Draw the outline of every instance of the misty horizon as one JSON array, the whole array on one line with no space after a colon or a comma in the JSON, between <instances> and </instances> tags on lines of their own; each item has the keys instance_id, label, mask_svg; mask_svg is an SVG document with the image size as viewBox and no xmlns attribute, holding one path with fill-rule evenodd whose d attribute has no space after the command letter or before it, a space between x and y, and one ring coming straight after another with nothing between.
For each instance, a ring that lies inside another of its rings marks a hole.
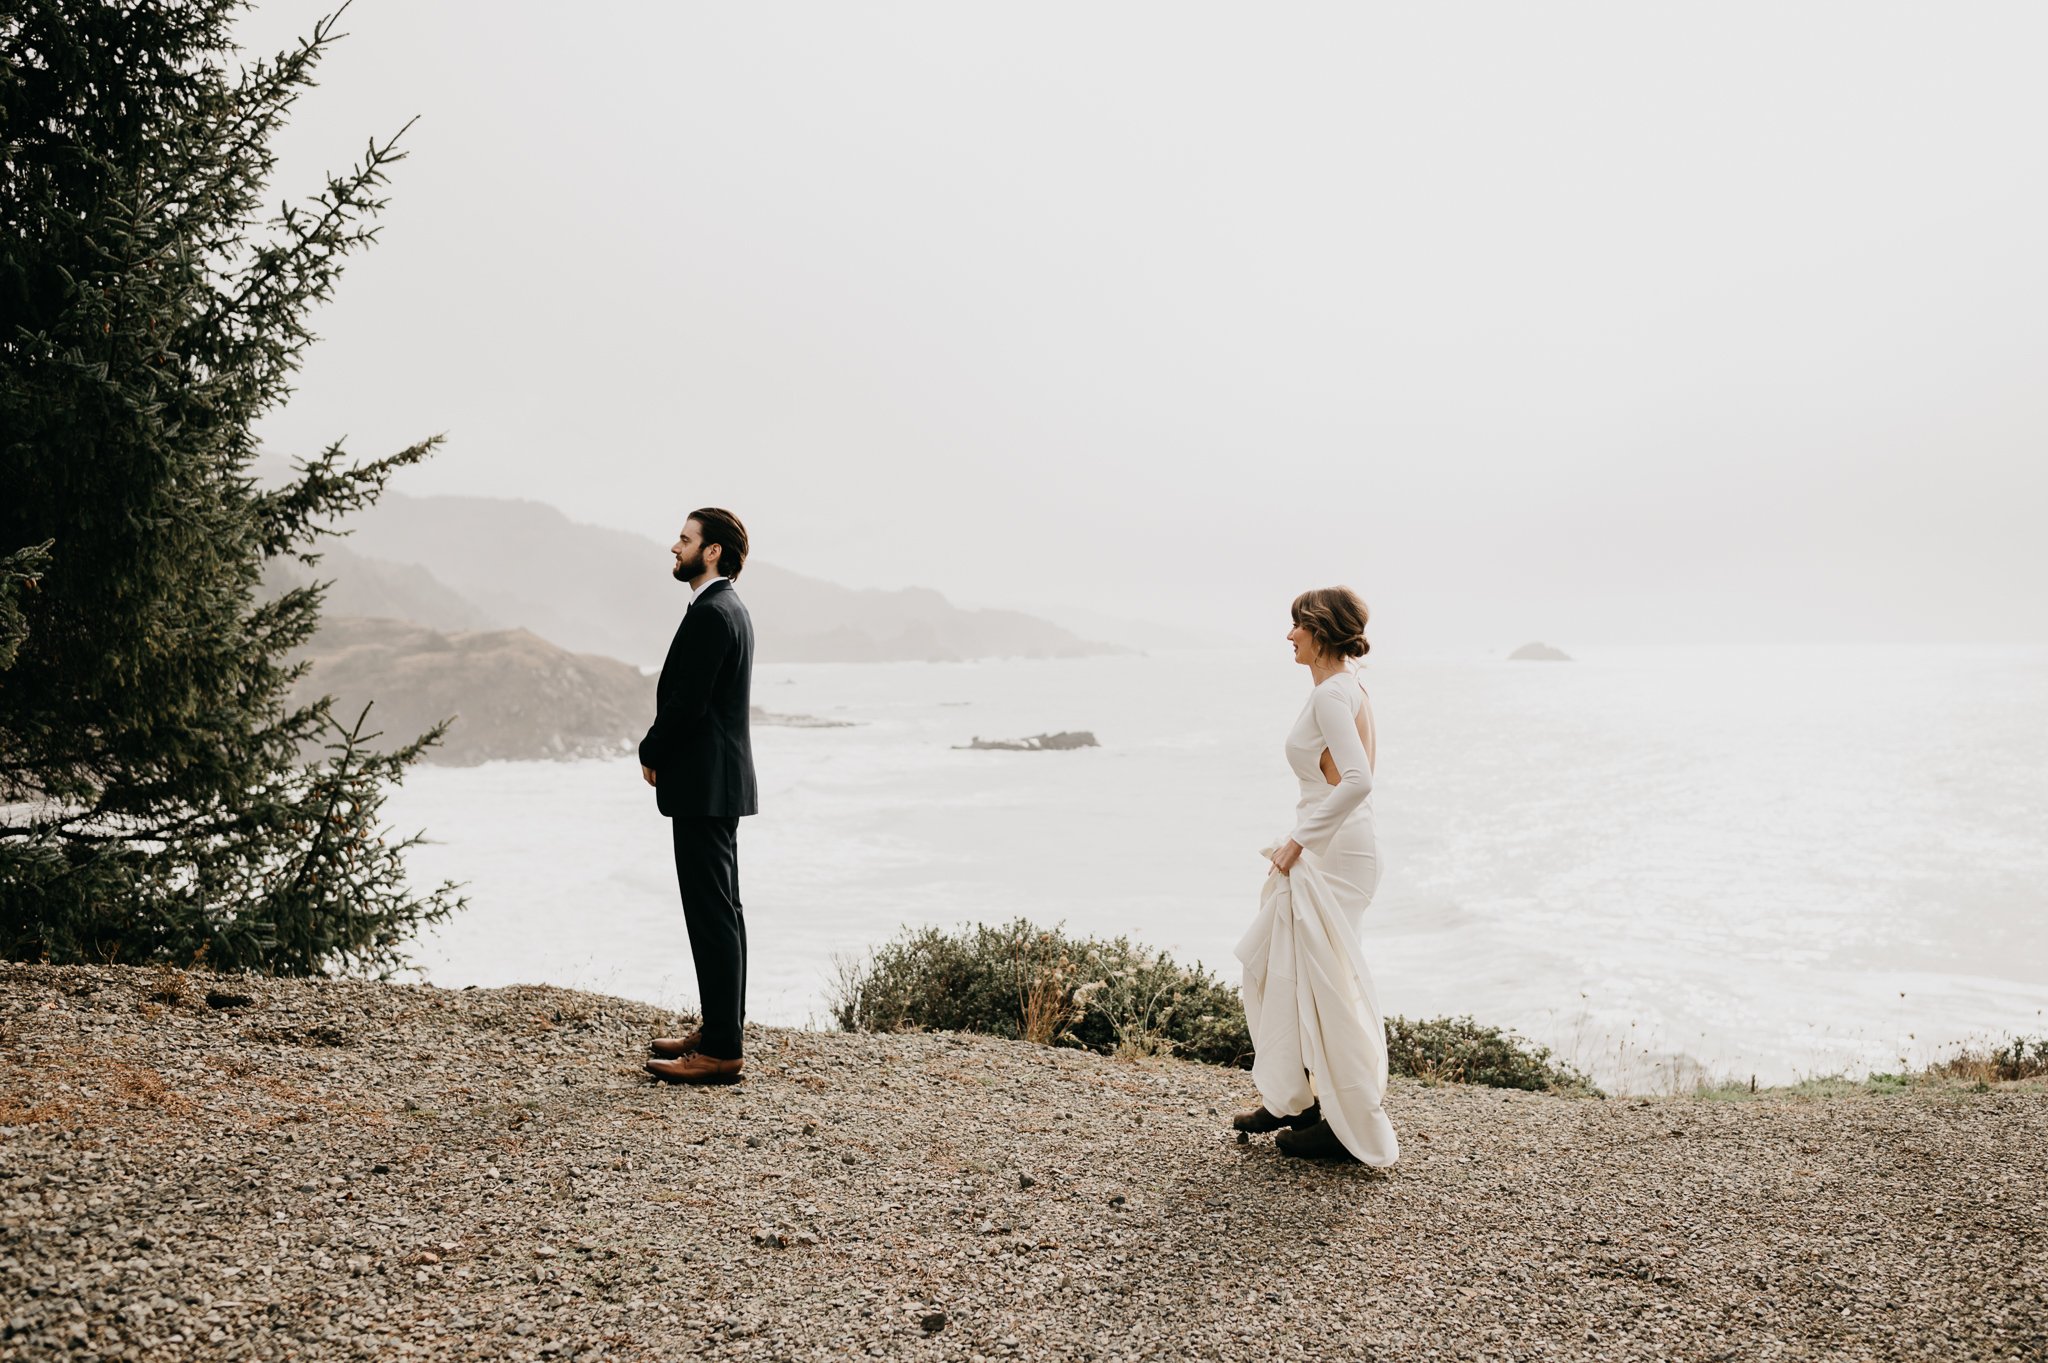
<instances>
[{"instance_id":1,"label":"misty horizon","mask_svg":"<svg viewBox=\"0 0 2048 1363\"><path fill-rule=\"evenodd\" d=\"M968 600L949 590L943 582L929 581L849 588L862 593L932 592L960 610L1023 612L1064 627L1088 641L1145 651L1166 649L1244 648L1274 640L1221 634L1215 631L1145 619L1133 612L1117 614L1057 603ZM1402 651L1405 657L1430 659L1478 654L1501 654L1528 643L1558 643L1562 638L1528 633L1521 636L1429 642ZM1679 646L1779 649L1859 647L1875 650L1915 646L1912 640L1767 641L1695 638ZM650 580L672 581L666 549L650 536L626 526L604 525L571 517L562 508L538 498L484 498L483 500L522 503L563 515L572 526L630 534L645 540L650 550ZM366 560L433 571L429 555L408 555L395 547L388 532ZM1575 649L1601 651L1637 648L1670 649L1669 643L1573 637L1565 641ZM1957 642L1937 646L1997 653L2013 649L2029 651L2041 646L2022 641L2013 644ZM352 532L322 541L321 550L338 549L345 555L359 554L362 547ZM529 620L494 619L454 628L536 628ZM419 499L474 497L474 493L396 494L388 499L392 506ZM291 578L332 579L337 567L325 564ZM749 563L783 566L765 555L750 555ZM819 574L799 574L806 579L845 586ZM625 656L624 648L594 650L607 656ZM1185 635L1162 643L1150 638L1154 634ZM688 592L680 585L674 593L679 608ZM329 616L355 613L335 608L330 597ZM1377 644L1376 660L1384 660L1386 650ZM283 473L281 464L268 468L273 476ZM1135 640L1122 636L1128 631L1142 636ZM544 625L537 632L551 634Z\"/></svg>"},{"instance_id":2,"label":"misty horizon","mask_svg":"<svg viewBox=\"0 0 2048 1363\"><path fill-rule=\"evenodd\" d=\"M2048 640L2044 361L2048 361L2047 152L2048 93L2029 71L2048 16L2027 8L1652 12L1611 5L1425 13L1314 7L1248 24L1224 9L995 13L919 6L762 12L599 7L569 44L537 7L509 6L482 32L455 6L359 5L282 142L276 197L298 197L416 113L377 247L349 269L291 403L262 427L266 447L305 455L341 435L365 459L444 430L449 443L397 491L527 498L664 543L690 506L728 505L746 518L763 561L849 587L932 587L960 605L1125 617L1262 641L1303 587L1348 582L1373 604L1376 649L1708 642L2040 643ZM264 4L241 27L252 57L308 29L322 5Z\"/></svg>"}]
</instances>

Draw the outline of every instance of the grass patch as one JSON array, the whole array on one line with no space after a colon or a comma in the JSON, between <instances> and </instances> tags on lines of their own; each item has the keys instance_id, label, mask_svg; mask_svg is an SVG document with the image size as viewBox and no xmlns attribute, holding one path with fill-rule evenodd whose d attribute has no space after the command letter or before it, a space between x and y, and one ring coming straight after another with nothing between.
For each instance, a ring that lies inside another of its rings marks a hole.
<instances>
[{"instance_id":1,"label":"grass patch","mask_svg":"<svg viewBox=\"0 0 2048 1363\"><path fill-rule=\"evenodd\" d=\"M1953 1053L1921 1069L1892 1072L1871 1072L1859 1080L1843 1074L1813 1076L1788 1085L1758 1087L1753 1080L1747 1084L1728 1082L1701 1085L1688 1096L1717 1101L1744 1101L1761 1097L1823 1099L1865 1096L1886 1097L1927 1090L1990 1092L1999 1086L2048 1080L2048 1037L2009 1037L2001 1040L1960 1043Z\"/></svg>"}]
</instances>

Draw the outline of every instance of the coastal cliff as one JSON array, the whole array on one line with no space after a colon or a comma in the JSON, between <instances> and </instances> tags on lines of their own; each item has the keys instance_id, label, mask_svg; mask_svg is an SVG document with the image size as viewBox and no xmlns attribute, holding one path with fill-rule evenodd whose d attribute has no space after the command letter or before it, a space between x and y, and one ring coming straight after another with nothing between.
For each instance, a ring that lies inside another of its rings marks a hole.
<instances>
[{"instance_id":1,"label":"coastal cliff","mask_svg":"<svg viewBox=\"0 0 2048 1363\"><path fill-rule=\"evenodd\" d=\"M555 988L472 989L200 975L169 970L3 965L0 979L0 1358L297 1359L1063 1358L1947 1359L2044 1356L2037 1256L2048 1205L2048 1085L1672 1100L1590 1099L1395 1080L1388 1101L1405 1153L1390 1173L1288 1162L1265 1140L1236 1144L1226 1122L1253 1094L1242 1072L1171 1060L1123 1060L961 1034L868 1035L750 1028L747 1081L728 1090L661 1088L639 1071L646 1039L679 1020L645 1005Z\"/></svg>"},{"instance_id":2,"label":"coastal cliff","mask_svg":"<svg viewBox=\"0 0 2048 1363\"><path fill-rule=\"evenodd\" d=\"M344 616L329 619L298 656L313 665L292 691L293 703L305 704L324 694L335 696L335 717L349 723L372 701L369 724L387 747L409 740L443 720L453 720L444 740L423 755L430 765L470 766L493 760L568 760L629 755L654 715L656 678L628 664L597 655L571 653L524 629L443 632L401 620ZM805 728L847 727L846 721L755 708L751 711L754 725Z\"/></svg>"}]
</instances>

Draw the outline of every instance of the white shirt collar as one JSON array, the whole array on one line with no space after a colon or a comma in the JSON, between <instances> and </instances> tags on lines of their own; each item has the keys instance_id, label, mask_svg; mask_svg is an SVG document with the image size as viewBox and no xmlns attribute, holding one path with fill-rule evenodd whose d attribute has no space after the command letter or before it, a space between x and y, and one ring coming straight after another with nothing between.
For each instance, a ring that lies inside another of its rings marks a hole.
<instances>
[{"instance_id":1,"label":"white shirt collar","mask_svg":"<svg viewBox=\"0 0 2048 1363\"><path fill-rule=\"evenodd\" d=\"M707 591L713 586L726 579L722 575L712 574L704 583L692 588L692 606Z\"/></svg>"}]
</instances>

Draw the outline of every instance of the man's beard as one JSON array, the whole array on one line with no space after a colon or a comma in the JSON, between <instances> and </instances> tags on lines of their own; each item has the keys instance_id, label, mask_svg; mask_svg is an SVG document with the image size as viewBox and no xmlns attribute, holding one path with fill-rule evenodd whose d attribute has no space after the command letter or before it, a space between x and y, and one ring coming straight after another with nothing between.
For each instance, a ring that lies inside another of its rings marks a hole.
<instances>
[{"instance_id":1,"label":"man's beard","mask_svg":"<svg viewBox=\"0 0 2048 1363\"><path fill-rule=\"evenodd\" d=\"M671 575L678 581L689 582L706 571L701 548L692 559L679 560Z\"/></svg>"}]
</instances>

